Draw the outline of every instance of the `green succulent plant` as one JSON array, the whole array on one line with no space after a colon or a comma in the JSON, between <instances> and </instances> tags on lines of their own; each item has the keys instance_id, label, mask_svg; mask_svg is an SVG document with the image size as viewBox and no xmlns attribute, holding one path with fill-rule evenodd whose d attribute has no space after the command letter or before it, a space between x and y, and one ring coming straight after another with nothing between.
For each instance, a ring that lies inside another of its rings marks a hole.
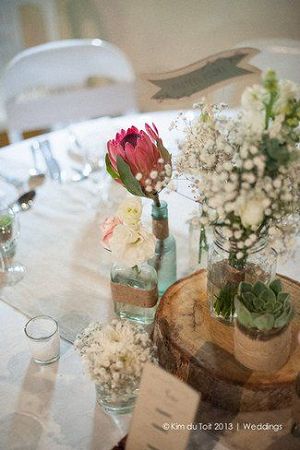
<instances>
[{"instance_id":1,"label":"green succulent plant","mask_svg":"<svg viewBox=\"0 0 300 450\"><path fill-rule=\"evenodd\" d=\"M268 285L258 281L253 285L242 281L239 286L238 293L235 298L235 308L238 322L247 328L254 328L264 332L273 329L279 329L285 326L292 318L293 310L289 293L283 292L281 283L279 279L275 279Z\"/></svg>"}]
</instances>

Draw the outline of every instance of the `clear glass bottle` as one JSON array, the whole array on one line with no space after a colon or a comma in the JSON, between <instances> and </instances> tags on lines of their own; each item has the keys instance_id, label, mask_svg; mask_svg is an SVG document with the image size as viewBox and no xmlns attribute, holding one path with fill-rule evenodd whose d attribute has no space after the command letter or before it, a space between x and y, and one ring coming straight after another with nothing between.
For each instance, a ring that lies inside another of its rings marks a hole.
<instances>
[{"instance_id":1,"label":"clear glass bottle","mask_svg":"<svg viewBox=\"0 0 300 450\"><path fill-rule=\"evenodd\" d=\"M204 226L200 224L198 217L194 217L188 221L189 227L189 272L194 272L194 271L207 268L208 250L208 245L207 232Z\"/></svg>"},{"instance_id":2,"label":"clear glass bottle","mask_svg":"<svg viewBox=\"0 0 300 450\"><path fill-rule=\"evenodd\" d=\"M208 260L207 287L208 300L211 313L213 317L228 323L232 323L234 316L234 297L237 292L240 281L248 282L252 284L259 280L265 283L269 283L275 276L276 272L277 255L274 249L269 247L266 235L262 235L248 251L247 257L241 260L236 257L238 250L235 243L224 237L221 227L214 228L214 241L212 246L210 246Z\"/></svg>"},{"instance_id":3,"label":"clear glass bottle","mask_svg":"<svg viewBox=\"0 0 300 450\"><path fill-rule=\"evenodd\" d=\"M111 271L111 290L114 303L114 310L117 316L123 319L127 319L144 324L149 324L153 322L156 310L158 298L157 285L157 273L153 267L146 262L139 266L129 267L118 264L113 264Z\"/></svg>"},{"instance_id":4,"label":"clear glass bottle","mask_svg":"<svg viewBox=\"0 0 300 450\"><path fill-rule=\"evenodd\" d=\"M168 219L168 207L166 201L161 201L159 207L153 202L152 209L152 225L153 233L157 240L155 251L155 257L150 261L157 273L158 279L158 286L159 296L162 296L169 286L175 282L177 278L176 246L176 242L174 236L169 234Z\"/></svg>"}]
</instances>

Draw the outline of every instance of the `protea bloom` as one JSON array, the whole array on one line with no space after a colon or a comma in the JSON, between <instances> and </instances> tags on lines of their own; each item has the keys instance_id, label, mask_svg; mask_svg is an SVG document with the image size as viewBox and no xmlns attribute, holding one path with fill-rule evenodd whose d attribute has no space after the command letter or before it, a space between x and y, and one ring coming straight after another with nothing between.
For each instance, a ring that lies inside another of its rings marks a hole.
<instances>
[{"instance_id":1,"label":"protea bloom","mask_svg":"<svg viewBox=\"0 0 300 450\"><path fill-rule=\"evenodd\" d=\"M170 180L172 171L171 162L171 156L164 146L155 125L150 126L145 123L146 132L143 130L138 130L135 126L131 126L127 131L123 129L115 135L115 139L110 140L107 144L106 165L108 173L117 181L123 184L129 192L135 195L154 198L166 185Z\"/></svg>"}]
</instances>

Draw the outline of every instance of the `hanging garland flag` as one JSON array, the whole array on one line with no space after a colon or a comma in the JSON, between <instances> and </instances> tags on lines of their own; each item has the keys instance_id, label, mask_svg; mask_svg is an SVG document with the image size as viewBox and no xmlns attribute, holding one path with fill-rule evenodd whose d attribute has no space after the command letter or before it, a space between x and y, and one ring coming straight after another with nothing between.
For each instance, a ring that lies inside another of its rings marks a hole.
<instances>
[{"instance_id":1,"label":"hanging garland flag","mask_svg":"<svg viewBox=\"0 0 300 450\"><path fill-rule=\"evenodd\" d=\"M245 47L226 51L215 54L193 64L177 70L159 75L154 79L147 77L149 82L160 88L151 98L161 101L167 99L178 99L190 96L197 92L204 91L215 85L226 84L233 78L261 72L258 68L249 64L248 60L260 52L258 49L250 48Z\"/></svg>"}]
</instances>

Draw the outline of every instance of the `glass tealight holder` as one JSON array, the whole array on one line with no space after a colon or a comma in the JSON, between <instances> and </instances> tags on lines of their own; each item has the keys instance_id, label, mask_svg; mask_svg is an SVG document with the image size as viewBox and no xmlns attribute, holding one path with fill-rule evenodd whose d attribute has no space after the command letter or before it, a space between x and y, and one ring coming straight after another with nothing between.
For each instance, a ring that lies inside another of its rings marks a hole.
<instances>
[{"instance_id":1,"label":"glass tealight holder","mask_svg":"<svg viewBox=\"0 0 300 450\"><path fill-rule=\"evenodd\" d=\"M24 330L26 336L32 353L32 357L35 363L43 365L50 364L58 360L60 355L60 340L58 324L56 320L49 316L45 315L37 316L29 320L26 324Z\"/></svg>"}]
</instances>

